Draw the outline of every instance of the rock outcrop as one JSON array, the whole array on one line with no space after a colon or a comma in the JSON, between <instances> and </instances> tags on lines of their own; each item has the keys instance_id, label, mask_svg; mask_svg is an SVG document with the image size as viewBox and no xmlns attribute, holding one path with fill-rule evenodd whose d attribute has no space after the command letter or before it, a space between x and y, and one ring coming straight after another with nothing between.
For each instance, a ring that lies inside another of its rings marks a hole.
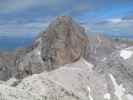
<instances>
[{"instance_id":1,"label":"rock outcrop","mask_svg":"<svg viewBox=\"0 0 133 100\"><path fill-rule=\"evenodd\" d=\"M101 61L96 63L96 68L95 66L94 70L99 72L100 73L112 73L112 75L116 77L116 81L117 79L118 83L122 83L125 87L129 93L133 94L133 84L132 86L133 82L133 66L132 68L133 64L133 47L127 47L129 48L120 49L122 50L117 50L108 56L106 58L104 61Z\"/></svg>"},{"instance_id":2,"label":"rock outcrop","mask_svg":"<svg viewBox=\"0 0 133 100\"><path fill-rule=\"evenodd\" d=\"M22 59L21 57L21 61L18 66L18 77L22 78L28 75L33 75L31 74L39 73L45 71L50 71L59 67L65 64L72 63L80 59L80 57L84 57L86 54L86 49L88 42L88 38L86 34L85 33L84 29L75 22L73 21L71 17L66 16L62 16L60 17L59 17L49 25L48 29L44 32L42 32L36 40L33 46L33 50L25 55Z\"/></svg>"},{"instance_id":3,"label":"rock outcrop","mask_svg":"<svg viewBox=\"0 0 133 100\"><path fill-rule=\"evenodd\" d=\"M0 80L4 80L4 81L10 78L11 77L13 77L11 76L17 72L16 68L17 69L15 65L16 58L15 54L11 53L13 54L9 53L1 53L0 56Z\"/></svg>"},{"instance_id":4,"label":"rock outcrop","mask_svg":"<svg viewBox=\"0 0 133 100\"><path fill-rule=\"evenodd\" d=\"M99 33L100 34L96 33L95 34L93 33L89 33L88 37L89 41L88 45L87 46L86 59L91 62L93 62L93 64L96 64L98 60L99 61L106 59L107 55L108 56L116 50L119 49L118 46L118 44L109 38L105 36L104 35Z\"/></svg>"},{"instance_id":5,"label":"rock outcrop","mask_svg":"<svg viewBox=\"0 0 133 100\"><path fill-rule=\"evenodd\" d=\"M86 46L88 42L88 39L86 34L85 33L84 28L83 28L73 21L71 17L64 16L60 16L62 17L58 17L52 24L50 24L46 32L42 33L42 49L41 54L42 52L42 58L44 62L49 62L50 64L48 68L48 70L56 69L55 65L59 66L70 63L74 62L80 59L80 57L84 57L85 55ZM53 66L51 69L50 66Z\"/></svg>"}]
</instances>

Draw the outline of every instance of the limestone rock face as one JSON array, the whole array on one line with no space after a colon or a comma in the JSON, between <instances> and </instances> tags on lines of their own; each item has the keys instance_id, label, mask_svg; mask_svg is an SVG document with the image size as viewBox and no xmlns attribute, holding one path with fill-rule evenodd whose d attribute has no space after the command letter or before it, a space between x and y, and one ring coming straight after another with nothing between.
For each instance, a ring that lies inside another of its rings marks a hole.
<instances>
[{"instance_id":1,"label":"limestone rock face","mask_svg":"<svg viewBox=\"0 0 133 100\"><path fill-rule=\"evenodd\" d=\"M45 62L49 62L50 65L47 66L58 65L63 65L69 63L71 63L77 61L80 57L85 55L86 46L88 42L88 39L83 28L78 25L78 24L73 21L71 17L65 16L60 16L62 17L58 17L52 24L50 24L46 32L42 33L42 57L44 61ZM54 69L52 68L48 68L48 70Z\"/></svg>"},{"instance_id":2,"label":"limestone rock face","mask_svg":"<svg viewBox=\"0 0 133 100\"><path fill-rule=\"evenodd\" d=\"M21 79L27 76L34 74L40 73L44 71L45 69L46 71L46 67L41 57L41 45L38 45L34 46L34 48L24 56L19 59L17 67L17 72L16 77ZM35 44L41 43L41 40L39 39L38 38L35 42Z\"/></svg>"},{"instance_id":3,"label":"limestone rock face","mask_svg":"<svg viewBox=\"0 0 133 100\"><path fill-rule=\"evenodd\" d=\"M88 43L88 38L86 34L85 33L84 28L80 27L78 24L73 21L71 17L64 16L60 16L62 17L59 17L49 25L48 29L40 34L34 43L33 46L32 50L23 57L20 59L20 63L18 65L18 71L17 77L22 78L23 78L29 75L40 73L44 71L50 71L59 67L65 64L73 63L74 62L80 59L80 57L84 57L86 52L86 47Z\"/></svg>"},{"instance_id":4,"label":"limestone rock face","mask_svg":"<svg viewBox=\"0 0 133 100\"><path fill-rule=\"evenodd\" d=\"M15 54L5 53L0 53L0 80L6 80L13 76L14 73L15 75L16 71L15 62L16 58Z\"/></svg>"},{"instance_id":5,"label":"limestone rock face","mask_svg":"<svg viewBox=\"0 0 133 100\"><path fill-rule=\"evenodd\" d=\"M122 48L121 50L117 50L108 56L107 55L106 59L103 60L96 63L96 67L94 69L95 71L99 71L98 72L103 74L104 73L111 73L116 79L116 80L119 84L121 83L127 91L128 93L133 94L133 66L132 68L133 64L133 48L132 46L127 48ZM128 100L130 100L129 98Z\"/></svg>"},{"instance_id":6,"label":"limestone rock face","mask_svg":"<svg viewBox=\"0 0 133 100\"><path fill-rule=\"evenodd\" d=\"M106 60L109 55L110 55L117 50L119 50L119 49L127 47L127 45L123 46L122 47L122 43L119 43L115 41L112 40L114 39L108 38L108 37L104 35L99 33L94 33L96 34L92 33L88 33L88 37L89 41L88 46L87 44L86 60L93 63L93 64L97 64L97 62Z\"/></svg>"}]
</instances>

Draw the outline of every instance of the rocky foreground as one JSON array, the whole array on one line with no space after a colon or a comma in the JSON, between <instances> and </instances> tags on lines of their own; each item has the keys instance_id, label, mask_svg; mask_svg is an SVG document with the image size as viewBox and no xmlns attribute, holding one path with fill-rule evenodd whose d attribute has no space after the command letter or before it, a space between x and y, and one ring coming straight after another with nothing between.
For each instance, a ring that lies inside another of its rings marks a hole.
<instances>
[{"instance_id":1,"label":"rocky foreground","mask_svg":"<svg viewBox=\"0 0 133 100\"><path fill-rule=\"evenodd\" d=\"M90 35L85 32L84 28L80 26L75 22L74 22L72 18L67 16L61 16L51 23L46 31L42 32L36 39L32 46L28 48L22 50L18 50L12 54L8 53L2 54L0 56L0 80L1 78L0 87L0 100L133 100L133 47L127 44L119 43L116 42L101 35Z\"/></svg>"}]
</instances>

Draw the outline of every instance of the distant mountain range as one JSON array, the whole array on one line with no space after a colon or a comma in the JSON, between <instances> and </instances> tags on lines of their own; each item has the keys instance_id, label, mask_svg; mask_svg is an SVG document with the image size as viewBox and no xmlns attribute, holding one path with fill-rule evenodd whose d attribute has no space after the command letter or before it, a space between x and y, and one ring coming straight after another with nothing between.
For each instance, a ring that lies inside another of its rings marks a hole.
<instances>
[{"instance_id":1,"label":"distant mountain range","mask_svg":"<svg viewBox=\"0 0 133 100\"><path fill-rule=\"evenodd\" d=\"M106 35L107 37L114 38L124 39L133 40L133 33L132 35L126 34L128 35Z\"/></svg>"}]
</instances>

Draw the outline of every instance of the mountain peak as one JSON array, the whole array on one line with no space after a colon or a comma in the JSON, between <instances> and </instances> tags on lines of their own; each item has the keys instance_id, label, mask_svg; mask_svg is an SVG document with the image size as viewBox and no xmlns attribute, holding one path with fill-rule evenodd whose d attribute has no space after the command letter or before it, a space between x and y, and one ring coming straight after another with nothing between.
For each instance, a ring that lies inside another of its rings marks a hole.
<instances>
[{"instance_id":1,"label":"mountain peak","mask_svg":"<svg viewBox=\"0 0 133 100\"><path fill-rule=\"evenodd\" d=\"M56 20L63 21L67 21L65 22L72 21L72 17L68 16L58 16Z\"/></svg>"},{"instance_id":2,"label":"mountain peak","mask_svg":"<svg viewBox=\"0 0 133 100\"><path fill-rule=\"evenodd\" d=\"M41 52L43 60L46 61L49 59L52 63L53 64L54 62L54 65L62 65L73 62L79 59L80 57L85 55L84 52L85 49L88 41L87 35L86 35L83 27L82 27L74 21L71 17L67 16L60 16L56 18L56 20L51 23L46 31L44 33L43 32L41 37L42 39L42 54Z\"/></svg>"}]
</instances>

